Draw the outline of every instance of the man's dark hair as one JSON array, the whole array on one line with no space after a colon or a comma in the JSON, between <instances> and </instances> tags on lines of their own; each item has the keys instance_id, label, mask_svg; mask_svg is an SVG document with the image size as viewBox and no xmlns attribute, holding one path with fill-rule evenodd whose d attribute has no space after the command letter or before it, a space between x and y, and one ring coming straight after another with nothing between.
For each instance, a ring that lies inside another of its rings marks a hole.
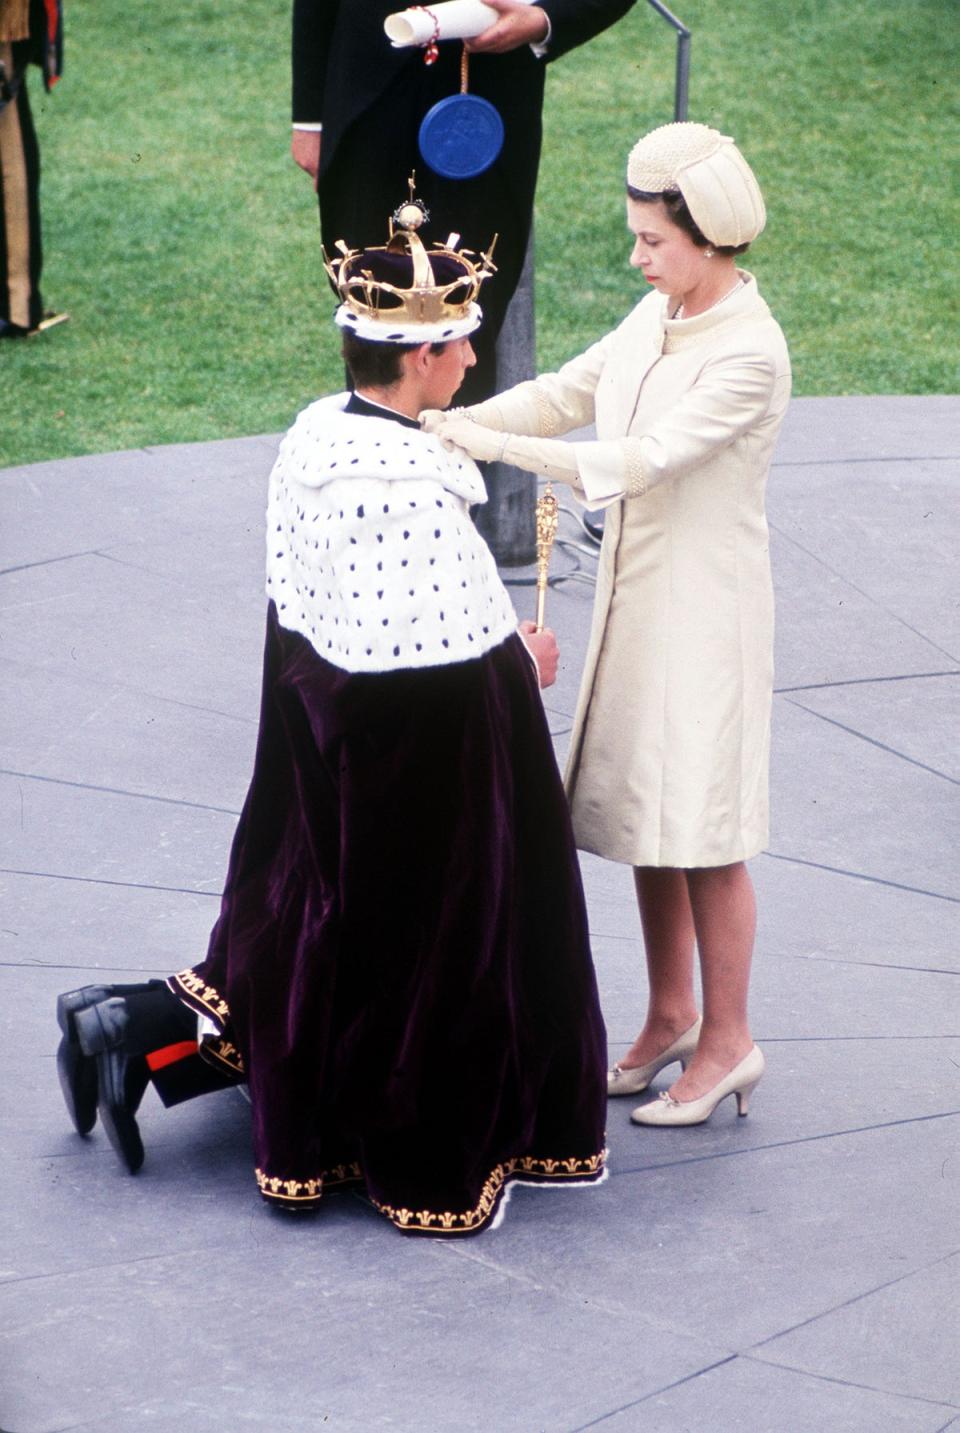
<instances>
[{"instance_id":1,"label":"man's dark hair","mask_svg":"<svg viewBox=\"0 0 960 1433\"><path fill-rule=\"evenodd\" d=\"M716 253L727 256L740 255L748 250L749 242L734 246L713 244L705 237L693 218L682 194L677 190L669 190L658 192L641 191L628 184L627 189L629 198L639 202L652 203L662 201L672 222L684 231L699 248L712 247Z\"/></svg>"},{"instance_id":2,"label":"man's dark hair","mask_svg":"<svg viewBox=\"0 0 960 1433\"><path fill-rule=\"evenodd\" d=\"M400 380L402 375L401 356L421 346L416 344L382 343L361 338L349 330L344 330L342 344L342 355L355 387L388 387ZM434 343L429 346L432 353L440 353L447 345L443 343Z\"/></svg>"}]
</instances>

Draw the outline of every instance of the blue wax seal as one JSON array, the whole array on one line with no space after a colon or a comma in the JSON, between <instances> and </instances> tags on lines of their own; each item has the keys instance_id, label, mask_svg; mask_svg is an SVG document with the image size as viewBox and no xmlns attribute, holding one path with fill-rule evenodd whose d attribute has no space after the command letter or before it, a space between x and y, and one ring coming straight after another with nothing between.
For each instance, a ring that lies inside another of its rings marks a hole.
<instances>
[{"instance_id":1,"label":"blue wax seal","mask_svg":"<svg viewBox=\"0 0 960 1433\"><path fill-rule=\"evenodd\" d=\"M504 135L503 121L497 109L484 98L467 93L450 96L436 103L425 116L419 129L419 148L425 163L439 176L449 179L469 179L481 174L493 164L501 151Z\"/></svg>"}]
</instances>

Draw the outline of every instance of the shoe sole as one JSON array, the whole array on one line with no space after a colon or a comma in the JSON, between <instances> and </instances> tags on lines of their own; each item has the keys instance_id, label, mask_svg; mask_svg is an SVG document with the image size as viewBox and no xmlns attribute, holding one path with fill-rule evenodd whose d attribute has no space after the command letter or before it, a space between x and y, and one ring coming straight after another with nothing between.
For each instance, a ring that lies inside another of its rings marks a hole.
<instances>
[{"instance_id":1,"label":"shoe sole","mask_svg":"<svg viewBox=\"0 0 960 1433\"><path fill-rule=\"evenodd\" d=\"M57 998L56 1015L62 1038L56 1053L57 1072L63 1098L72 1122L78 1134L85 1137L94 1128L97 1116L97 1081L95 1063L81 1050L75 1019L77 1009L67 1004L69 1000L80 995L82 991L69 991Z\"/></svg>"},{"instance_id":2,"label":"shoe sole","mask_svg":"<svg viewBox=\"0 0 960 1433\"><path fill-rule=\"evenodd\" d=\"M141 1137L134 1117L102 1101L99 1107L101 1124L113 1149L130 1174L136 1174L143 1165L145 1155Z\"/></svg>"}]
</instances>

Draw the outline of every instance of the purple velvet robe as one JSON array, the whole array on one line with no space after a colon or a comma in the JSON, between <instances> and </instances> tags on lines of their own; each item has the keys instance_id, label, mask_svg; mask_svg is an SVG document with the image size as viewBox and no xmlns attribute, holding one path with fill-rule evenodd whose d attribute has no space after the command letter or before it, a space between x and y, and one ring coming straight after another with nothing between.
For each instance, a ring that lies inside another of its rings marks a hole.
<instances>
[{"instance_id":1,"label":"purple velvet robe","mask_svg":"<svg viewBox=\"0 0 960 1433\"><path fill-rule=\"evenodd\" d=\"M606 1054L579 870L564 796L532 664L517 635L477 659L417 670L352 675L326 662L303 637L282 627L269 605L260 726L253 777L234 839L223 901L205 962L170 979L171 988L195 1010L211 1016L222 1034L202 1046L209 1058L249 1081L258 1185L267 1200L288 1208L316 1207L326 1189L355 1181L392 1222L405 1231L444 1234L472 1233L488 1223L509 1180L596 1181L603 1173Z\"/></svg>"}]
</instances>

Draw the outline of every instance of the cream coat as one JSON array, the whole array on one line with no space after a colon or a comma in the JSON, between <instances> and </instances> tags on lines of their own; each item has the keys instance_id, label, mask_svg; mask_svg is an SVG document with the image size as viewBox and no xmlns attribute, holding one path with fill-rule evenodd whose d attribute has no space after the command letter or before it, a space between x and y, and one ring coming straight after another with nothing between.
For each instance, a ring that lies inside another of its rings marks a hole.
<instances>
[{"instance_id":1,"label":"cream coat","mask_svg":"<svg viewBox=\"0 0 960 1433\"><path fill-rule=\"evenodd\" d=\"M669 320L667 299L650 293L614 332L564 368L473 410L485 424L550 437L594 420L598 442L575 446L581 485L596 504L621 494L607 510L591 633L571 742L566 781L579 848L631 865L692 868L728 864L754 855L767 844L769 729L772 686L773 607L764 494L774 443L789 400L790 372L785 340L749 274L738 291L711 310L688 320Z\"/></svg>"}]
</instances>

